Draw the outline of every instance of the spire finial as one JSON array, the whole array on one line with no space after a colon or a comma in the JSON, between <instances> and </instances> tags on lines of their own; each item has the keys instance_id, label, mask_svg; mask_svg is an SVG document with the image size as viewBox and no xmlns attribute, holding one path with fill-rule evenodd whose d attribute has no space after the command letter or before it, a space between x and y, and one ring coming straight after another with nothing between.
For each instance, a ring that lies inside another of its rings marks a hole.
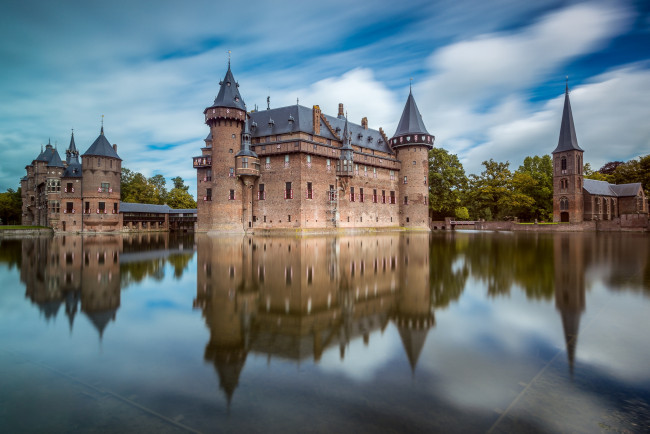
<instances>
[{"instance_id":1,"label":"spire finial","mask_svg":"<svg viewBox=\"0 0 650 434\"><path fill-rule=\"evenodd\" d=\"M410 93L412 93L412 84L413 78L408 79L410 80L409 89Z\"/></svg>"},{"instance_id":2,"label":"spire finial","mask_svg":"<svg viewBox=\"0 0 650 434\"><path fill-rule=\"evenodd\" d=\"M299 98L296 99L297 103L295 104L299 105Z\"/></svg>"},{"instance_id":3,"label":"spire finial","mask_svg":"<svg viewBox=\"0 0 650 434\"><path fill-rule=\"evenodd\" d=\"M271 95L267 96L267 110L270 110L270 96Z\"/></svg>"},{"instance_id":4,"label":"spire finial","mask_svg":"<svg viewBox=\"0 0 650 434\"><path fill-rule=\"evenodd\" d=\"M228 55L228 67L230 70L231 58L231 50L229 50L227 51Z\"/></svg>"},{"instance_id":5,"label":"spire finial","mask_svg":"<svg viewBox=\"0 0 650 434\"><path fill-rule=\"evenodd\" d=\"M104 116L102 113L101 118L101 129L100 134L103 135L104 133L104 128L103 130L104 122Z\"/></svg>"}]
</instances>

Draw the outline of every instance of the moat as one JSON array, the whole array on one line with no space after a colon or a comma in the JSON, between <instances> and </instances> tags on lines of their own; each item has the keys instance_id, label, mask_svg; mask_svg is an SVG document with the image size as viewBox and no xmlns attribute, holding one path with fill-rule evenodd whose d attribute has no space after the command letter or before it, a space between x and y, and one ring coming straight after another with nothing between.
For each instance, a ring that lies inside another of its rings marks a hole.
<instances>
[{"instance_id":1,"label":"moat","mask_svg":"<svg viewBox=\"0 0 650 434\"><path fill-rule=\"evenodd\" d=\"M5 432L480 432L646 432L650 431L650 235L634 233L503 233L459 231L455 232L343 236L264 237L150 234L0 238L0 424Z\"/></svg>"}]
</instances>

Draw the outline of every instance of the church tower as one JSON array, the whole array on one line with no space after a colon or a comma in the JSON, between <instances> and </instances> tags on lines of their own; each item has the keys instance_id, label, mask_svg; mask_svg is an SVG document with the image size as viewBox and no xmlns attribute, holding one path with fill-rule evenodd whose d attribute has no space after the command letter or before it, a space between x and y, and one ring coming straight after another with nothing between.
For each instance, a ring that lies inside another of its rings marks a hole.
<instances>
[{"instance_id":1,"label":"church tower","mask_svg":"<svg viewBox=\"0 0 650 434\"><path fill-rule=\"evenodd\" d=\"M578 145L572 114L567 83L559 140L556 148L553 152L553 222L568 222L575 223L583 221L584 210L583 193L583 151Z\"/></svg>"},{"instance_id":2,"label":"church tower","mask_svg":"<svg viewBox=\"0 0 650 434\"><path fill-rule=\"evenodd\" d=\"M210 128L210 134L206 140L206 145L202 150L202 156L193 158L193 165L197 172L197 215L197 225L199 231L219 230L223 231L242 232L245 224L243 215L242 198L243 186L236 176L235 169L236 165L235 153L240 147L242 131L247 116L245 106L238 89L239 85L235 80L231 71L229 62L225 77L220 83L220 90L212 105L204 110L205 122Z\"/></svg>"},{"instance_id":3,"label":"church tower","mask_svg":"<svg viewBox=\"0 0 650 434\"><path fill-rule=\"evenodd\" d=\"M411 91L410 92L396 131L390 143L396 154L397 159L401 161L400 179L398 180L399 190L399 204L400 226L429 230L428 217L428 151L432 149L435 137L429 134L425 126Z\"/></svg>"}]
</instances>

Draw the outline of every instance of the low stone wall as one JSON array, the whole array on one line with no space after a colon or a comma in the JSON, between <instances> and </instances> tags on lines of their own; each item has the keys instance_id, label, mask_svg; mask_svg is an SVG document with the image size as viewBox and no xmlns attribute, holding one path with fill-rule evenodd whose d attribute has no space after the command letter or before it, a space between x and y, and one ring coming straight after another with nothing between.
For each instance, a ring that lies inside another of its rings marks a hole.
<instances>
[{"instance_id":1,"label":"low stone wall","mask_svg":"<svg viewBox=\"0 0 650 434\"><path fill-rule=\"evenodd\" d=\"M476 230L501 231L543 232L578 232L601 231L648 231L650 228L647 215L642 214L638 215L633 215L629 214L612 220L604 221L586 221L578 223L536 224L524 224L506 221L477 222L475 226Z\"/></svg>"}]
</instances>

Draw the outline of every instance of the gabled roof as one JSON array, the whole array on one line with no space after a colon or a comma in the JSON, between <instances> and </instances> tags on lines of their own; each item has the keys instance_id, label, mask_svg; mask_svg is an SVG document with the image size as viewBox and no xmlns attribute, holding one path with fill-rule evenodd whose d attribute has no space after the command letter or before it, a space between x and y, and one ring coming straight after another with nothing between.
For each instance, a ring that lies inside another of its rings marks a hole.
<instances>
[{"instance_id":1,"label":"gabled roof","mask_svg":"<svg viewBox=\"0 0 650 434\"><path fill-rule=\"evenodd\" d=\"M642 183L627 183L629 184L611 185L610 184L610 188L615 192L617 196L622 197L626 197L637 196L642 187Z\"/></svg>"},{"instance_id":2,"label":"gabled roof","mask_svg":"<svg viewBox=\"0 0 650 434\"><path fill-rule=\"evenodd\" d=\"M82 165L76 161L72 161L74 162L69 163L64 172L62 177L65 178L73 178L78 177L78 178L82 177Z\"/></svg>"},{"instance_id":3,"label":"gabled roof","mask_svg":"<svg viewBox=\"0 0 650 434\"><path fill-rule=\"evenodd\" d=\"M229 62L227 73L224 78L220 83L220 90L211 107L219 107L236 108L245 111L245 105L238 89L239 85L235 80L231 71Z\"/></svg>"},{"instance_id":4,"label":"gabled roof","mask_svg":"<svg viewBox=\"0 0 650 434\"><path fill-rule=\"evenodd\" d=\"M410 92L399 123L396 131L393 137L410 134L429 134L425 126L411 91Z\"/></svg>"},{"instance_id":5,"label":"gabled roof","mask_svg":"<svg viewBox=\"0 0 650 434\"><path fill-rule=\"evenodd\" d=\"M565 98L562 119L559 139L557 147L552 153L555 153L573 150L583 151L578 145L575 128L573 120L569 96L568 84L566 85Z\"/></svg>"},{"instance_id":6,"label":"gabled roof","mask_svg":"<svg viewBox=\"0 0 650 434\"><path fill-rule=\"evenodd\" d=\"M49 145L48 146L45 152L47 159L48 157L48 162L47 166L50 167L64 167L64 166L60 157L57 150Z\"/></svg>"},{"instance_id":7,"label":"gabled roof","mask_svg":"<svg viewBox=\"0 0 650 434\"><path fill-rule=\"evenodd\" d=\"M252 137L256 138L272 135L286 134L296 132L304 132L313 135L314 127L312 109L298 104L266 110L250 112L250 124ZM391 150L379 131L371 129L365 129L360 125L349 122L348 127L351 134L351 145L357 146L371 150L392 154ZM341 119L333 116L323 115L334 130L340 132L344 130L345 118ZM332 134L324 123L320 119L320 135L324 138L339 142L341 138ZM254 144L253 147L265 144Z\"/></svg>"},{"instance_id":8,"label":"gabled roof","mask_svg":"<svg viewBox=\"0 0 650 434\"><path fill-rule=\"evenodd\" d=\"M584 179L583 187L588 193L593 195L608 196L616 196L616 194L611 188L611 184L605 181L601 181L590 179Z\"/></svg>"},{"instance_id":9,"label":"gabled roof","mask_svg":"<svg viewBox=\"0 0 650 434\"><path fill-rule=\"evenodd\" d=\"M114 149L110 144L104 135L104 131L102 126L100 134L98 137L83 155L86 156L98 156L114 158L121 160L117 153Z\"/></svg>"}]
</instances>

